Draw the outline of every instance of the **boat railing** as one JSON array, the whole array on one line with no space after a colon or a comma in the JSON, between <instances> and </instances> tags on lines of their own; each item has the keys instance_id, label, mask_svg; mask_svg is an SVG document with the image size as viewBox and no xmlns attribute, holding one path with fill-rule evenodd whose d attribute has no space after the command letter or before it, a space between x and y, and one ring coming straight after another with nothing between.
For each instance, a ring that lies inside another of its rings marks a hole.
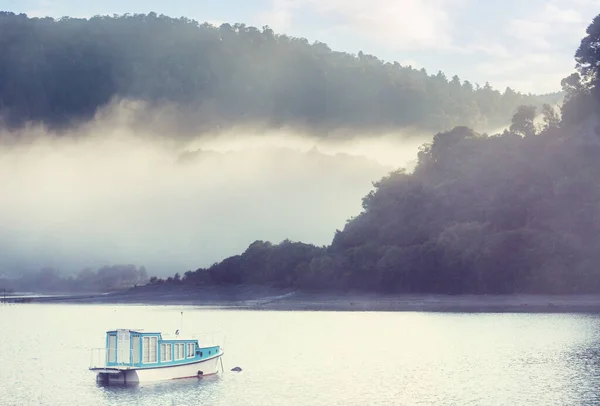
<instances>
[{"instance_id":1,"label":"boat railing","mask_svg":"<svg viewBox=\"0 0 600 406\"><path fill-rule=\"evenodd\" d=\"M120 349L108 348L95 348L91 350L90 368L106 368L108 365L113 366L124 366L133 365L133 354L131 349L124 348Z\"/></svg>"},{"instance_id":2,"label":"boat railing","mask_svg":"<svg viewBox=\"0 0 600 406\"><path fill-rule=\"evenodd\" d=\"M221 345L219 346L224 346L226 337L222 331L216 331L212 332L197 333L195 332L189 333L185 332L179 335L171 333L163 333L161 338L168 340L187 339L191 339L198 340L200 347L207 347Z\"/></svg>"}]
</instances>

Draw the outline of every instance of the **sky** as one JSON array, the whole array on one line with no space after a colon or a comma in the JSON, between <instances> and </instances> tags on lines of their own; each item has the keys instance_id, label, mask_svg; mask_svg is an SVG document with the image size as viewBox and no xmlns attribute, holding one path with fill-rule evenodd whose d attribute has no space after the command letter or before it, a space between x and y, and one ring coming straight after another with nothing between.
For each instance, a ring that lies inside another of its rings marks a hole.
<instances>
[{"instance_id":1,"label":"sky","mask_svg":"<svg viewBox=\"0 0 600 406\"><path fill-rule=\"evenodd\" d=\"M239 22L258 27L268 25L277 32L327 43L331 48L352 53L364 52L386 60L425 69L432 74L441 69L449 78L456 74L462 79L483 85L487 80L493 87L503 91L507 86L523 92L542 93L560 90L560 80L572 72L574 67L573 55L593 18L600 10L600 0L285 0L169 0L0 0L0 9L37 17L50 16L90 17L96 15L155 12L173 17L185 16L201 22L209 22L214 24Z\"/></svg>"}]
</instances>

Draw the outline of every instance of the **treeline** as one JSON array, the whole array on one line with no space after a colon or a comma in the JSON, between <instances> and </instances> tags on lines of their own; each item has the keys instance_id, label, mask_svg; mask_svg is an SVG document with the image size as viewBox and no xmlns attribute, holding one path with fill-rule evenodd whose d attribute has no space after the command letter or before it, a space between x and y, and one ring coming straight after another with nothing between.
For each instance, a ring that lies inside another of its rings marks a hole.
<instances>
[{"instance_id":1,"label":"treeline","mask_svg":"<svg viewBox=\"0 0 600 406\"><path fill-rule=\"evenodd\" d=\"M81 293L85 292L96 293L110 292L129 288L148 283L148 276L145 267L138 267L134 265L114 265L112 266L105 266L95 270L87 268L74 275L65 276L58 269L46 267L36 272L25 273L15 279L0 278L0 285L10 290L19 292L30 291L42 293Z\"/></svg>"},{"instance_id":2,"label":"treeline","mask_svg":"<svg viewBox=\"0 0 600 406\"><path fill-rule=\"evenodd\" d=\"M302 127L317 132L340 128L365 132L410 127L417 130L440 131L463 125L481 129L497 128L506 124L519 105L528 104L537 106L558 103L563 95L558 93L542 96L520 94L508 88L502 93L486 84L482 86L461 80L456 76L448 78L441 72L429 74L424 70L387 62L361 52L356 55L333 51L324 43L277 34L267 27L259 29L242 24L214 26L183 18L175 19L153 13L117 16L97 16L90 19L65 18L29 18L25 15L0 12L0 116L7 127L18 128L30 122L43 124L57 130L92 118L98 108L120 98L142 100L154 107L173 102L184 119L178 120L181 130L213 130L239 124L281 125Z\"/></svg>"},{"instance_id":3,"label":"treeline","mask_svg":"<svg viewBox=\"0 0 600 406\"><path fill-rule=\"evenodd\" d=\"M561 118L549 105L543 108L543 123L535 124L536 107L522 105L514 115L510 129L495 135L480 134L464 126L436 134L432 142L421 147L416 168L411 174L398 170L374 183L375 189L363 199L363 211L336 233L330 246L320 247L286 241L280 244L256 241L242 254L229 258L208 268L186 273L178 282L198 285L259 283L307 289L360 289L384 292L447 293L600 293L600 287L600 80L600 15L590 26L576 54L578 72L561 81L566 95Z\"/></svg>"}]
</instances>

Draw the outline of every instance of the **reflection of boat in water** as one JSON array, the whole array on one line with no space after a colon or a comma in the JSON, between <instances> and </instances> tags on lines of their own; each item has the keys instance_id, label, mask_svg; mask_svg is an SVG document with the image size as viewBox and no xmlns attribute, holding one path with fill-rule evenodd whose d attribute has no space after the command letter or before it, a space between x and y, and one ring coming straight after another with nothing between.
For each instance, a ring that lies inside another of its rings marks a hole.
<instances>
[{"instance_id":1,"label":"reflection of boat in water","mask_svg":"<svg viewBox=\"0 0 600 406\"><path fill-rule=\"evenodd\" d=\"M91 364L89 369L97 373L97 382L108 384L114 383L121 384L157 381L186 378L193 378L216 374L218 370L218 364L222 359L223 351L220 345L206 346L201 346L197 339L164 339L161 333L155 332L144 332L140 330L120 329L106 332L106 347L92 350Z\"/></svg>"}]
</instances>

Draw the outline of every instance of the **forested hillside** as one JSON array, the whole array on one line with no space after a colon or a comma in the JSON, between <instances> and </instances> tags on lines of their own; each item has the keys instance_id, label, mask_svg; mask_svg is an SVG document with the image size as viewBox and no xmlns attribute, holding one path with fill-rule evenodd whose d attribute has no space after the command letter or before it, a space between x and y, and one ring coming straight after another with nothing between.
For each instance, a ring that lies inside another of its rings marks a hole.
<instances>
[{"instance_id":1,"label":"forested hillside","mask_svg":"<svg viewBox=\"0 0 600 406\"><path fill-rule=\"evenodd\" d=\"M436 134L431 143L422 146L414 174L399 170L376 182L375 189L363 199L363 211L336 233L330 246L322 247L287 241L276 244L256 240L243 254L229 258L207 269L201 269L167 281L171 283L200 284L238 284L253 283L312 289L357 289L390 292L484 293L571 293L600 292L600 54L600 15L593 20L575 56L578 72L561 81L566 96L561 119L548 105L543 109L544 123L540 126L535 125L536 108L522 106L514 116L509 130L490 136L478 133L464 126ZM154 278L152 283L165 283Z\"/></svg>"},{"instance_id":2,"label":"forested hillside","mask_svg":"<svg viewBox=\"0 0 600 406\"><path fill-rule=\"evenodd\" d=\"M383 61L361 52L356 55L333 51L325 44L275 33L267 27L260 29L239 24L216 27L184 18L176 19L152 13L146 15L100 16L89 19L61 18L33 18L2 11L0 20L0 116L8 127L16 129L30 122L43 124L57 130L91 119L97 110L114 99L144 100L154 107L173 102L183 119L178 121L181 131L208 131L243 124L298 127L318 134L333 129L346 129L365 133L409 127L416 130L441 131L461 125L483 130L506 125L520 104L538 105L558 103L563 95L557 93L544 96L523 95L507 88L502 93L485 84L481 86L439 73L430 75L426 71Z\"/></svg>"}]
</instances>

